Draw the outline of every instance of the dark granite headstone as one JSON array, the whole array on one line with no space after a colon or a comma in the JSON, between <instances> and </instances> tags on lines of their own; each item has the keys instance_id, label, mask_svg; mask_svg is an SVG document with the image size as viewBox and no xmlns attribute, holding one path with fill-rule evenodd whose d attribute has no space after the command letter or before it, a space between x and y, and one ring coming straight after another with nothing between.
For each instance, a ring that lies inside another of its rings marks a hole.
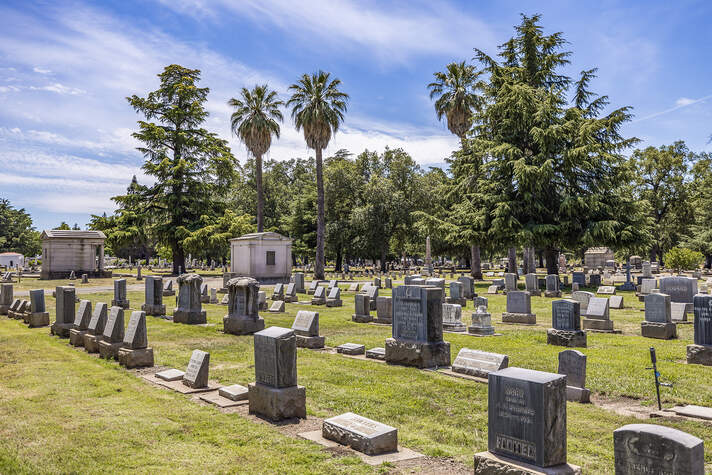
<instances>
[{"instance_id":1,"label":"dark granite headstone","mask_svg":"<svg viewBox=\"0 0 712 475\"><path fill-rule=\"evenodd\" d=\"M567 376L567 385L580 388L585 388L586 376L586 355L576 350L564 350L558 354L558 373Z\"/></svg>"},{"instance_id":2,"label":"dark granite headstone","mask_svg":"<svg viewBox=\"0 0 712 475\"><path fill-rule=\"evenodd\" d=\"M559 300L552 302L552 327L557 330L562 330L571 331L580 330L580 305L578 301L566 299L567 300Z\"/></svg>"},{"instance_id":3,"label":"dark granite headstone","mask_svg":"<svg viewBox=\"0 0 712 475\"><path fill-rule=\"evenodd\" d=\"M664 277L660 279L660 293L665 294L670 296L670 301L672 302L693 303L693 299L697 292L697 279L685 277L674 276L672 277Z\"/></svg>"},{"instance_id":4,"label":"dark granite headstone","mask_svg":"<svg viewBox=\"0 0 712 475\"><path fill-rule=\"evenodd\" d=\"M293 330L274 326L254 334L255 370L257 383L274 388L285 388L297 385L296 348L296 338Z\"/></svg>"},{"instance_id":5,"label":"dark granite headstone","mask_svg":"<svg viewBox=\"0 0 712 475\"><path fill-rule=\"evenodd\" d=\"M615 473L621 475L634 474L657 475L701 475L705 474L704 457L704 441L682 431L667 427L649 424L630 424L614 430L613 437L614 441Z\"/></svg>"},{"instance_id":6,"label":"dark granite headstone","mask_svg":"<svg viewBox=\"0 0 712 475\"><path fill-rule=\"evenodd\" d=\"M705 295L699 294L694 297L693 305L694 313L694 343L697 345L712 346L712 295Z\"/></svg>"}]
</instances>

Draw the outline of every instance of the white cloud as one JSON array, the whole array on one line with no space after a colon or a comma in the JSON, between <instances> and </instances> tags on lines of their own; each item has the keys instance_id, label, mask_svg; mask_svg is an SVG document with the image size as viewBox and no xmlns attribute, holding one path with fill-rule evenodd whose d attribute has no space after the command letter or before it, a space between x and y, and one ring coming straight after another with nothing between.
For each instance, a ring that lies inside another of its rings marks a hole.
<instances>
[{"instance_id":1,"label":"white cloud","mask_svg":"<svg viewBox=\"0 0 712 475\"><path fill-rule=\"evenodd\" d=\"M675 106L662 111L656 112L632 121L634 123L650 119L659 117L667 114L690 106L696 104L701 103L708 100L712 98L712 95L708 95L697 99L692 99L682 98L677 100Z\"/></svg>"},{"instance_id":2,"label":"white cloud","mask_svg":"<svg viewBox=\"0 0 712 475\"><path fill-rule=\"evenodd\" d=\"M33 71L40 74L51 74L52 72L51 70L42 68L40 67L35 67L34 66Z\"/></svg>"},{"instance_id":3,"label":"white cloud","mask_svg":"<svg viewBox=\"0 0 712 475\"><path fill-rule=\"evenodd\" d=\"M696 102L696 101L697 100L684 97L680 98L675 101L676 106L683 106L690 105Z\"/></svg>"}]
</instances>

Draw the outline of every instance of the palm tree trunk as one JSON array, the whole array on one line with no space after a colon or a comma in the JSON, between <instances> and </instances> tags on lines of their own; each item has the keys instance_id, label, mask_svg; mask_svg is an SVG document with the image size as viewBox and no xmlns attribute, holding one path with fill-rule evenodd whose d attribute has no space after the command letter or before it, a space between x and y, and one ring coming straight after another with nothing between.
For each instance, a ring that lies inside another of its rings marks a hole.
<instances>
[{"instance_id":1,"label":"palm tree trunk","mask_svg":"<svg viewBox=\"0 0 712 475\"><path fill-rule=\"evenodd\" d=\"M471 247L471 271L472 277L476 280L482 280L481 260L480 249L478 245L473 244Z\"/></svg>"},{"instance_id":2,"label":"palm tree trunk","mask_svg":"<svg viewBox=\"0 0 712 475\"><path fill-rule=\"evenodd\" d=\"M322 150L318 147L315 151L316 157L316 170L317 192L317 228L316 251L316 256L314 270L314 277L318 279L324 279L324 268L325 264L324 259L325 233L325 209L324 192L322 162Z\"/></svg>"},{"instance_id":3,"label":"palm tree trunk","mask_svg":"<svg viewBox=\"0 0 712 475\"><path fill-rule=\"evenodd\" d=\"M263 232L264 228L264 199L262 177L262 155L256 157L256 177L257 199L257 232Z\"/></svg>"}]
</instances>

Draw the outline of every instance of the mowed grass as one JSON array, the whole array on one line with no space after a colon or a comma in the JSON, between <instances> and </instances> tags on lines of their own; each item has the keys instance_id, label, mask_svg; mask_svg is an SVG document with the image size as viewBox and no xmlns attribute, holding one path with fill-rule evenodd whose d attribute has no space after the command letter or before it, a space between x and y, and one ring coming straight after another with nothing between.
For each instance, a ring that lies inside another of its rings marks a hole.
<instances>
[{"instance_id":1,"label":"mowed grass","mask_svg":"<svg viewBox=\"0 0 712 475\"><path fill-rule=\"evenodd\" d=\"M216 409L195 404L186 397L148 385L112 362L100 361L48 335L48 329L27 329L21 323L1 318L0 335L4 350L0 356L0 472L142 471L163 472L173 471L232 472L368 473L379 469L366 466L355 458L330 458L315 445L281 435L278 428L250 422L234 414L222 414ZM350 358L301 348L298 352L299 384L306 386L308 415L326 418L349 410L399 428L400 444L432 456L452 457L471 467L473 453L487 449L487 385L425 371ZM659 371L674 387L661 389L665 406L682 403L712 405L711 368L685 364L685 346L692 341L692 325L678 325L680 339L668 342L640 337L641 303L630 293L624 293L626 310L611 310L611 317L623 335L588 333L588 348L580 350L588 355L587 387L600 396L636 398L643 406L655 404L655 391L649 359L649 346L657 347ZM254 380L253 337L222 334L222 318L227 312L226 306L206 305L209 326L188 326L148 317L148 337L159 365L184 369L194 348L211 352L211 378L225 384L246 384ZM556 372L559 347L546 345L546 329L551 326L551 298L532 297L532 312L537 314L538 325L533 327L500 324L506 296L487 296L498 337L480 338L448 333L444 337L451 343L452 360L463 347L508 354L511 366ZM638 420L591 405L568 403L568 461L583 467L585 473L611 473L613 465L613 429ZM288 303L286 314L261 313L268 325L290 327L298 309L317 309L320 314L320 329L328 347L350 342L382 347L391 327L352 323L353 297L342 284L343 308L330 308ZM711 423L654 419L648 422L676 427L712 443ZM93 301L110 302L111 293L80 295ZM143 293L129 292L132 308L138 309L143 301ZM462 319L468 324L473 305L469 302ZM169 313L175 307L174 297L164 297ZM476 285L481 296L486 290L487 282ZM48 296L49 311L54 314L54 300ZM300 294L300 300L307 301L312 297Z\"/></svg>"}]
</instances>

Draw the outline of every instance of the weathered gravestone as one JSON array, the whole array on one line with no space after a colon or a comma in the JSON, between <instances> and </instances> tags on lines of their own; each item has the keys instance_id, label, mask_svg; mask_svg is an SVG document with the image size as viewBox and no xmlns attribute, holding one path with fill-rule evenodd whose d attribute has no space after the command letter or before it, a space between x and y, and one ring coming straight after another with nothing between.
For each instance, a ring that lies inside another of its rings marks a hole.
<instances>
[{"instance_id":1,"label":"weathered gravestone","mask_svg":"<svg viewBox=\"0 0 712 475\"><path fill-rule=\"evenodd\" d=\"M124 308L113 306L110 310L101 339L98 343L99 356L106 359L116 359L118 356L118 350L123 345L124 331Z\"/></svg>"},{"instance_id":2,"label":"weathered gravestone","mask_svg":"<svg viewBox=\"0 0 712 475\"><path fill-rule=\"evenodd\" d=\"M141 308L147 315L156 316L166 316L166 307L163 303L163 282L162 277L156 276L147 276L145 280L145 302Z\"/></svg>"},{"instance_id":3,"label":"weathered gravestone","mask_svg":"<svg viewBox=\"0 0 712 475\"><path fill-rule=\"evenodd\" d=\"M614 445L615 475L642 474L649 475L701 475L705 474L704 453L704 441L682 431L667 427L649 424L629 424L615 430L613 434Z\"/></svg>"},{"instance_id":4,"label":"weathered gravestone","mask_svg":"<svg viewBox=\"0 0 712 475\"><path fill-rule=\"evenodd\" d=\"M587 358L584 354L577 350L564 350L558 354L558 373L567 376L567 388L566 392L568 401L586 403L590 402L590 390L585 388L586 372L586 364Z\"/></svg>"},{"instance_id":5,"label":"weathered gravestone","mask_svg":"<svg viewBox=\"0 0 712 475\"><path fill-rule=\"evenodd\" d=\"M616 294L616 290L615 286L599 286L596 293L599 295L614 295Z\"/></svg>"},{"instance_id":6,"label":"weathered gravestone","mask_svg":"<svg viewBox=\"0 0 712 475\"><path fill-rule=\"evenodd\" d=\"M504 273L504 290L507 292L514 291L518 291L517 284L517 275L513 273Z\"/></svg>"},{"instance_id":7,"label":"weathered gravestone","mask_svg":"<svg viewBox=\"0 0 712 475\"><path fill-rule=\"evenodd\" d=\"M30 328L40 327L49 325L49 314L46 309L45 300L44 289L36 289L34 290L30 290L30 299L31 305L29 317L27 322ZM11 289L9 293L13 293Z\"/></svg>"},{"instance_id":8,"label":"weathered gravestone","mask_svg":"<svg viewBox=\"0 0 712 475\"><path fill-rule=\"evenodd\" d=\"M376 323L385 324L392 324L392 297L388 296L377 296L376 317L373 321Z\"/></svg>"},{"instance_id":9,"label":"weathered gravestone","mask_svg":"<svg viewBox=\"0 0 712 475\"><path fill-rule=\"evenodd\" d=\"M476 310L479 306L484 306L486 310L488 307L488 298L486 297L482 297L476 296L472 298L473 302L473 305Z\"/></svg>"},{"instance_id":10,"label":"weathered gravestone","mask_svg":"<svg viewBox=\"0 0 712 475\"><path fill-rule=\"evenodd\" d=\"M537 275L533 273L525 274L525 287L526 291L530 292L530 294L536 296L540 296L541 294L539 287Z\"/></svg>"},{"instance_id":11,"label":"weathered gravestone","mask_svg":"<svg viewBox=\"0 0 712 475\"><path fill-rule=\"evenodd\" d=\"M285 294L284 299L285 302L297 302L298 298L296 290L296 284L292 282L287 285Z\"/></svg>"},{"instance_id":12,"label":"weathered gravestone","mask_svg":"<svg viewBox=\"0 0 712 475\"><path fill-rule=\"evenodd\" d=\"M8 310L13 300L13 285L10 283L4 283L0 285L0 315L7 315Z\"/></svg>"},{"instance_id":13,"label":"weathered gravestone","mask_svg":"<svg viewBox=\"0 0 712 475\"><path fill-rule=\"evenodd\" d=\"M305 289L305 285L304 274L301 272L296 272L291 276L290 283L294 283L295 293L306 293Z\"/></svg>"},{"instance_id":14,"label":"weathered gravestone","mask_svg":"<svg viewBox=\"0 0 712 475\"><path fill-rule=\"evenodd\" d=\"M126 279L118 279L113 281L114 293L114 297L111 303L111 307L117 306L126 309L130 308L130 302L127 296L127 283Z\"/></svg>"},{"instance_id":15,"label":"weathered gravestone","mask_svg":"<svg viewBox=\"0 0 712 475\"><path fill-rule=\"evenodd\" d=\"M656 279L655 279L650 278L650 279L641 279L640 293L642 296L647 295L654 292L656 287L657 283Z\"/></svg>"},{"instance_id":16,"label":"weathered gravestone","mask_svg":"<svg viewBox=\"0 0 712 475\"><path fill-rule=\"evenodd\" d=\"M466 330L466 326L462 322L462 307L457 304L443 304L442 308L443 320L443 330L458 332L463 332Z\"/></svg>"},{"instance_id":17,"label":"weathered gravestone","mask_svg":"<svg viewBox=\"0 0 712 475\"><path fill-rule=\"evenodd\" d=\"M89 323L91 319L92 307L91 301L87 300L81 300L73 323L73 327L70 331L69 339L71 345L82 348L84 340L84 335L86 334Z\"/></svg>"},{"instance_id":18,"label":"weathered gravestone","mask_svg":"<svg viewBox=\"0 0 712 475\"><path fill-rule=\"evenodd\" d=\"M368 295L364 294L358 294L354 296L355 306L355 312L352 316L352 321L360 323L367 323L372 321L372 317L370 314L370 299Z\"/></svg>"},{"instance_id":19,"label":"weathered gravestone","mask_svg":"<svg viewBox=\"0 0 712 475\"><path fill-rule=\"evenodd\" d=\"M573 291L570 299L578 301L580 305L580 313L585 316L588 306L590 299L596 297L593 293L585 291Z\"/></svg>"},{"instance_id":20,"label":"weathered gravestone","mask_svg":"<svg viewBox=\"0 0 712 475\"><path fill-rule=\"evenodd\" d=\"M579 287L585 287L586 285L586 274L583 272L580 272L576 271L572 273L572 283L575 283L579 285Z\"/></svg>"},{"instance_id":21,"label":"weathered gravestone","mask_svg":"<svg viewBox=\"0 0 712 475\"><path fill-rule=\"evenodd\" d=\"M258 292L258 304L260 309L266 309L266 294L263 292ZM210 297L209 304L219 304L217 296L217 288L210 288Z\"/></svg>"},{"instance_id":22,"label":"weathered gravestone","mask_svg":"<svg viewBox=\"0 0 712 475\"><path fill-rule=\"evenodd\" d=\"M228 293L229 297L228 310L228 314L223 319L224 329L225 333L240 335L252 334L259 331L263 330L265 326L264 319L260 317L258 312L259 308L258 298L259 284L257 280L249 277L231 279L228 283Z\"/></svg>"},{"instance_id":23,"label":"weathered gravestone","mask_svg":"<svg viewBox=\"0 0 712 475\"><path fill-rule=\"evenodd\" d=\"M365 357L369 359L373 359L383 361L385 360L385 348L381 347L375 347L365 351Z\"/></svg>"},{"instance_id":24,"label":"weathered gravestone","mask_svg":"<svg viewBox=\"0 0 712 475\"><path fill-rule=\"evenodd\" d=\"M652 293L645 296L645 321L641 322L641 332L643 337L662 339L672 339L677 338L676 324L671 322L671 296L659 293Z\"/></svg>"},{"instance_id":25,"label":"weathered gravestone","mask_svg":"<svg viewBox=\"0 0 712 475\"><path fill-rule=\"evenodd\" d=\"M531 297L528 291L508 291L506 297L506 312L502 313L502 322L505 323L528 324L536 324L536 315L531 313Z\"/></svg>"},{"instance_id":26,"label":"weathered gravestone","mask_svg":"<svg viewBox=\"0 0 712 475\"><path fill-rule=\"evenodd\" d=\"M370 285L363 287L362 291L369 297L369 308L372 312L376 310L376 305L378 294L378 288Z\"/></svg>"},{"instance_id":27,"label":"weathered gravestone","mask_svg":"<svg viewBox=\"0 0 712 475\"><path fill-rule=\"evenodd\" d=\"M359 285L356 281L356 283L351 283L348 288L347 291L350 292L358 292L359 290Z\"/></svg>"},{"instance_id":28,"label":"weathered gravestone","mask_svg":"<svg viewBox=\"0 0 712 475\"><path fill-rule=\"evenodd\" d=\"M340 293L341 291L338 286L333 286L329 292L326 299L326 307L342 307L342 302Z\"/></svg>"},{"instance_id":29,"label":"weathered gravestone","mask_svg":"<svg viewBox=\"0 0 712 475\"><path fill-rule=\"evenodd\" d=\"M623 309L624 307L624 303L623 296L619 295L614 295L609 298L609 307L612 309Z\"/></svg>"},{"instance_id":30,"label":"weathered gravestone","mask_svg":"<svg viewBox=\"0 0 712 475\"><path fill-rule=\"evenodd\" d=\"M601 275L599 274L590 274L589 277L589 286L594 287L599 287L601 284Z\"/></svg>"},{"instance_id":31,"label":"weathered gravestone","mask_svg":"<svg viewBox=\"0 0 712 475\"><path fill-rule=\"evenodd\" d=\"M392 338L386 339L386 361L391 364L398 364L423 368L450 365L450 343L443 341L442 310L442 292L440 288L403 285L393 290L393 311Z\"/></svg>"},{"instance_id":32,"label":"weathered gravestone","mask_svg":"<svg viewBox=\"0 0 712 475\"><path fill-rule=\"evenodd\" d=\"M470 334L482 336L489 336L494 335L494 328L491 323L491 314L487 310L486 304L475 307L477 308L471 315L471 324L468 328L468 333Z\"/></svg>"},{"instance_id":33,"label":"weathered gravestone","mask_svg":"<svg viewBox=\"0 0 712 475\"><path fill-rule=\"evenodd\" d=\"M547 330L547 344L559 346L572 347L587 347L587 339L586 332L581 330L580 321L580 305L578 301L567 299L552 302L552 328Z\"/></svg>"},{"instance_id":34,"label":"weathered gravestone","mask_svg":"<svg viewBox=\"0 0 712 475\"><path fill-rule=\"evenodd\" d=\"M311 305L326 305L326 288L324 287L320 286L315 289L311 301Z\"/></svg>"},{"instance_id":35,"label":"weathered gravestone","mask_svg":"<svg viewBox=\"0 0 712 475\"><path fill-rule=\"evenodd\" d=\"M248 384L249 412L263 416L271 420L276 421L295 417L306 418L306 398L305 387L297 385L296 346L296 336L292 330L273 326L254 334L254 350L256 382Z\"/></svg>"},{"instance_id":36,"label":"weathered gravestone","mask_svg":"<svg viewBox=\"0 0 712 475\"><path fill-rule=\"evenodd\" d=\"M572 292L576 292L580 290L580 284L575 282L573 283L572 284Z\"/></svg>"},{"instance_id":37,"label":"weathered gravestone","mask_svg":"<svg viewBox=\"0 0 712 475\"><path fill-rule=\"evenodd\" d=\"M203 279L198 274L183 274L176 278L179 286L177 308L174 309L173 316L174 323L195 324L204 324L207 322L206 311L202 309L202 305L200 293L200 289Z\"/></svg>"},{"instance_id":38,"label":"weathered gravestone","mask_svg":"<svg viewBox=\"0 0 712 475\"><path fill-rule=\"evenodd\" d=\"M449 285L449 289L450 295L446 299L447 304L456 304L465 307L467 302L466 298L464 296L464 285L460 282L451 282Z\"/></svg>"},{"instance_id":39,"label":"weathered gravestone","mask_svg":"<svg viewBox=\"0 0 712 475\"><path fill-rule=\"evenodd\" d=\"M84 342L83 346L88 353L96 353L99 351L99 347L98 343L103 339L103 333L108 317L107 304L99 302L94 307L91 319L87 328L87 331L84 335Z\"/></svg>"},{"instance_id":40,"label":"weathered gravestone","mask_svg":"<svg viewBox=\"0 0 712 475\"><path fill-rule=\"evenodd\" d=\"M300 310L297 314L291 328L294 332L296 336L296 346L313 349L324 348L325 336L319 336L319 312Z\"/></svg>"},{"instance_id":41,"label":"weathered gravestone","mask_svg":"<svg viewBox=\"0 0 712 475\"><path fill-rule=\"evenodd\" d=\"M208 387L209 369L210 354L200 350L194 350L189 361L186 371L182 377L182 383L186 386L195 389L205 388Z\"/></svg>"},{"instance_id":42,"label":"weathered gravestone","mask_svg":"<svg viewBox=\"0 0 712 475\"><path fill-rule=\"evenodd\" d=\"M687 364L699 364L708 366L712 366L712 295L705 295L699 294L694 297L693 305L694 319L694 343L687 346Z\"/></svg>"},{"instance_id":43,"label":"weathered gravestone","mask_svg":"<svg viewBox=\"0 0 712 475\"><path fill-rule=\"evenodd\" d=\"M672 277L664 277L660 279L660 293L665 294L670 296L670 302L687 303L687 309L690 314L693 310L693 298L698 292L698 284L697 279L677 276Z\"/></svg>"},{"instance_id":44,"label":"weathered gravestone","mask_svg":"<svg viewBox=\"0 0 712 475\"><path fill-rule=\"evenodd\" d=\"M146 367L152 367L154 364L154 358L153 349L148 347L146 321L146 314L142 311L134 311L131 315L125 335L122 346L118 351L118 360L120 364L128 369Z\"/></svg>"},{"instance_id":45,"label":"weathered gravestone","mask_svg":"<svg viewBox=\"0 0 712 475\"><path fill-rule=\"evenodd\" d=\"M285 302L280 300L276 300L274 301L273 301L271 306L268 311L272 313L284 313L285 311Z\"/></svg>"},{"instance_id":46,"label":"weathered gravestone","mask_svg":"<svg viewBox=\"0 0 712 475\"><path fill-rule=\"evenodd\" d=\"M462 348L455 359L452 364L452 371L458 373L469 375L482 378L487 378L490 372L497 371L508 367L508 356L500 354L466 348Z\"/></svg>"},{"instance_id":47,"label":"weathered gravestone","mask_svg":"<svg viewBox=\"0 0 712 475\"><path fill-rule=\"evenodd\" d=\"M463 284L463 297L466 299L470 299L476 296L475 292L474 281L472 277L462 275L457 280Z\"/></svg>"},{"instance_id":48,"label":"weathered gravestone","mask_svg":"<svg viewBox=\"0 0 712 475\"><path fill-rule=\"evenodd\" d=\"M535 473L534 465L542 473L580 473L580 468L567 464L566 415L566 377L562 375L512 367L489 373L488 396L488 444L489 452L476 453L474 463L474 474L514 473ZM530 465L524 467L518 461Z\"/></svg>"},{"instance_id":49,"label":"weathered gravestone","mask_svg":"<svg viewBox=\"0 0 712 475\"><path fill-rule=\"evenodd\" d=\"M609 299L604 297L590 297L585 317L583 320L583 330L593 330L603 332L613 332L614 328L613 321L610 320L610 312Z\"/></svg>"},{"instance_id":50,"label":"weathered gravestone","mask_svg":"<svg viewBox=\"0 0 712 475\"><path fill-rule=\"evenodd\" d=\"M318 287L319 287L319 281L315 279L311 281L308 289L307 290L307 294L309 295L313 295Z\"/></svg>"},{"instance_id":51,"label":"weathered gravestone","mask_svg":"<svg viewBox=\"0 0 712 475\"><path fill-rule=\"evenodd\" d=\"M500 288L496 285L490 285L489 287L488 285L487 294L493 295L491 294L497 294L499 289Z\"/></svg>"},{"instance_id":52,"label":"weathered gravestone","mask_svg":"<svg viewBox=\"0 0 712 475\"><path fill-rule=\"evenodd\" d=\"M377 277L375 277L372 282L372 286L373 286L379 289L381 288L381 279Z\"/></svg>"},{"instance_id":53,"label":"weathered gravestone","mask_svg":"<svg viewBox=\"0 0 712 475\"><path fill-rule=\"evenodd\" d=\"M276 300L284 300L284 284L280 283L277 283L274 288L273 291L271 298L273 301Z\"/></svg>"},{"instance_id":54,"label":"weathered gravestone","mask_svg":"<svg viewBox=\"0 0 712 475\"><path fill-rule=\"evenodd\" d=\"M671 320L676 323L687 323L687 304L683 303L675 302L671 302Z\"/></svg>"},{"instance_id":55,"label":"weathered gravestone","mask_svg":"<svg viewBox=\"0 0 712 475\"><path fill-rule=\"evenodd\" d=\"M349 446L354 450L370 455L377 455L397 451L397 429L370 419L349 412L324 420L322 428L322 435L325 439L332 440L342 445Z\"/></svg>"},{"instance_id":56,"label":"weathered gravestone","mask_svg":"<svg viewBox=\"0 0 712 475\"><path fill-rule=\"evenodd\" d=\"M202 283L200 286L200 299L201 303L203 303L208 304L210 301L210 297L208 291L208 287L207 283Z\"/></svg>"},{"instance_id":57,"label":"weathered gravestone","mask_svg":"<svg viewBox=\"0 0 712 475\"><path fill-rule=\"evenodd\" d=\"M165 297L166 296L174 296L175 294L175 290L173 290L173 281L169 279L167 279L164 284L163 289L162 295Z\"/></svg>"},{"instance_id":58,"label":"weathered gravestone","mask_svg":"<svg viewBox=\"0 0 712 475\"><path fill-rule=\"evenodd\" d=\"M55 294L56 296L56 316L55 321L51 327L51 334L66 338L69 336L69 332L73 326L76 300L75 293L75 288L69 286L63 287L61 286L56 288Z\"/></svg>"}]
</instances>

